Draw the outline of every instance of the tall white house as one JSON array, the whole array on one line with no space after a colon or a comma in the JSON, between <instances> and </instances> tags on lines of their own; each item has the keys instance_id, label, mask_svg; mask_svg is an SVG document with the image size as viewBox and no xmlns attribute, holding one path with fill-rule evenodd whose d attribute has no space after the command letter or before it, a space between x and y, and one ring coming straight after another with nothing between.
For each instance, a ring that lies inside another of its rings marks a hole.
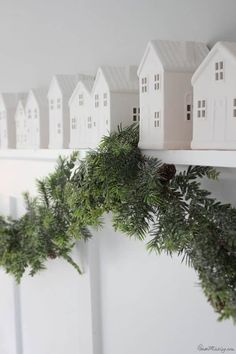
<instances>
[{"instance_id":1,"label":"tall white house","mask_svg":"<svg viewBox=\"0 0 236 354\"><path fill-rule=\"evenodd\" d=\"M205 59L193 75L192 81L194 96L193 136L191 147L194 149L236 149L236 42L218 42L212 49Z\"/></svg>"},{"instance_id":2,"label":"tall white house","mask_svg":"<svg viewBox=\"0 0 236 354\"><path fill-rule=\"evenodd\" d=\"M56 149L64 148L68 148L69 144L70 136L70 117L68 103L71 96L75 88L78 81L84 75L55 75L52 79L49 88L48 95L47 93L49 112L49 148Z\"/></svg>"},{"instance_id":3,"label":"tall white house","mask_svg":"<svg viewBox=\"0 0 236 354\"><path fill-rule=\"evenodd\" d=\"M48 148L49 132L48 108L47 95L47 90L43 88L39 88L35 89L31 89L27 96L25 108L27 131L27 147L34 149L44 148Z\"/></svg>"},{"instance_id":4,"label":"tall white house","mask_svg":"<svg viewBox=\"0 0 236 354\"><path fill-rule=\"evenodd\" d=\"M16 146L16 136L15 115L16 109L18 101L22 96L24 94L18 93L1 93L0 96L0 148L6 149L9 148L15 148Z\"/></svg>"},{"instance_id":5,"label":"tall white house","mask_svg":"<svg viewBox=\"0 0 236 354\"><path fill-rule=\"evenodd\" d=\"M77 85L69 101L70 121L70 141L69 148L87 148L90 142L90 147L93 147L92 142L97 140L96 137L96 130L92 125L93 109L92 104L91 93L94 82L94 76L87 76L80 80Z\"/></svg>"},{"instance_id":6,"label":"tall white house","mask_svg":"<svg viewBox=\"0 0 236 354\"><path fill-rule=\"evenodd\" d=\"M24 149L28 147L27 142L28 144L28 130L26 114L25 109L25 105L27 96L26 92L24 95L23 93L17 104L15 115L16 138L16 148L19 149Z\"/></svg>"},{"instance_id":7,"label":"tall white house","mask_svg":"<svg viewBox=\"0 0 236 354\"><path fill-rule=\"evenodd\" d=\"M92 129L96 130L97 139L96 144L101 140L102 136L106 135L113 131L116 131L119 125L127 126L135 122L139 122L139 99L138 86L137 67L133 66L123 67L119 67L103 66L98 69L92 91L91 95L92 101L93 113L91 119L88 119L88 126Z\"/></svg>"},{"instance_id":8,"label":"tall white house","mask_svg":"<svg viewBox=\"0 0 236 354\"><path fill-rule=\"evenodd\" d=\"M193 96L191 82L192 75L205 58L209 51L205 43L194 42L154 40L148 43L138 69L140 100L140 138L139 147L145 149L186 149L190 148L192 137L192 124Z\"/></svg>"}]
</instances>

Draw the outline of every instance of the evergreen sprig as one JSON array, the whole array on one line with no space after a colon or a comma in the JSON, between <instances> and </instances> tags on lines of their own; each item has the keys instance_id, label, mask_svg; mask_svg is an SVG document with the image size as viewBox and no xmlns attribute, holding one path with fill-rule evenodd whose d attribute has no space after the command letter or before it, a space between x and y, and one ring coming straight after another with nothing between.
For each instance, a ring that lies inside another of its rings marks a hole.
<instances>
[{"instance_id":1,"label":"evergreen sprig","mask_svg":"<svg viewBox=\"0 0 236 354\"><path fill-rule=\"evenodd\" d=\"M97 151L88 152L86 158L80 161L77 152L67 159L60 158L55 171L47 177L37 181L39 197L32 199L26 194L26 213L18 220L0 218L0 265L9 273L13 274L19 282L27 268L32 275L45 268L46 259L62 257L81 273L81 269L70 256L76 240L88 240L91 236L88 227L102 227L102 215L111 211L114 228L142 240L149 234L151 238L147 244L148 249L169 254L178 253L186 263L194 268L198 274L200 283L207 298L221 319L231 318L236 322L236 209L229 205L220 202L211 197L210 193L201 187L201 178L217 179L218 173L212 167L190 166L186 171L176 173L175 166L164 164L156 158L144 156L138 148L138 127L133 125L104 137Z\"/></svg>"}]
</instances>

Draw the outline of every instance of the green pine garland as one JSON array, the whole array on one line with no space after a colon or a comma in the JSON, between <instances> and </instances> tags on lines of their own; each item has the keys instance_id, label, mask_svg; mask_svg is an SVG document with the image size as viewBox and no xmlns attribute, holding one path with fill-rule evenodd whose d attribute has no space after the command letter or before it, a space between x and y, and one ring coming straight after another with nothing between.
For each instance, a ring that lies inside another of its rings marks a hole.
<instances>
[{"instance_id":1,"label":"green pine garland","mask_svg":"<svg viewBox=\"0 0 236 354\"><path fill-rule=\"evenodd\" d=\"M55 171L44 179L38 181L39 198L31 199L26 193L25 197L27 210L24 216L17 220L0 218L0 265L9 273L13 274L18 282L28 268L32 275L45 268L45 260L62 257L75 267L79 273L83 273L70 255L76 240L87 240L92 236L88 230L88 226L101 227L103 213L112 212L114 229L143 240L148 233L152 237L147 246L149 250L181 255L185 261L195 269L198 274L200 283L207 298L221 319L231 318L236 322L236 209L228 204L222 204L211 197L209 192L201 188L200 180L204 177L217 179L217 172L212 167L189 167L185 172L176 173L175 166L163 164L158 159L144 156L138 148L138 126L132 126L103 138L98 150L89 152L84 160L79 162L77 153L73 153L69 159L60 159Z\"/></svg>"}]
</instances>

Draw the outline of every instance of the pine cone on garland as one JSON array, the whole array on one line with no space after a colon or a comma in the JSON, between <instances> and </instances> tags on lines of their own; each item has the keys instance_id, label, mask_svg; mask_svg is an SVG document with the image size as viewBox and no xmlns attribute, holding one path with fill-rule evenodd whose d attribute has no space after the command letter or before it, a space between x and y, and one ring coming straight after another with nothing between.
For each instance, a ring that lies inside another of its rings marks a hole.
<instances>
[{"instance_id":1,"label":"pine cone on garland","mask_svg":"<svg viewBox=\"0 0 236 354\"><path fill-rule=\"evenodd\" d=\"M55 251L51 250L51 252L50 250L48 254L49 258L53 259L57 258L57 255Z\"/></svg>"},{"instance_id":2,"label":"pine cone on garland","mask_svg":"<svg viewBox=\"0 0 236 354\"><path fill-rule=\"evenodd\" d=\"M176 168L174 164L168 164L164 163L159 169L158 171L161 178L164 182L168 182L172 179L173 179L176 173Z\"/></svg>"}]
</instances>

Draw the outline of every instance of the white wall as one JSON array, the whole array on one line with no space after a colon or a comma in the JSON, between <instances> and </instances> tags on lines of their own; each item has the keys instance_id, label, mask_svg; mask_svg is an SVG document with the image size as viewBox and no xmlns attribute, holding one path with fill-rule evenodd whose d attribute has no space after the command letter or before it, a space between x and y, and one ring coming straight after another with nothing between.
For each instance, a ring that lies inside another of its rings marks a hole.
<instances>
[{"instance_id":1,"label":"white wall","mask_svg":"<svg viewBox=\"0 0 236 354\"><path fill-rule=\"evenodd\" d=\"M115 232L112 228L110 214L105 219L104 229L94 233L95 238L85 246L81 246L79 254L75 249L75 256L84 266L85 274L81 277L68 265L62 260L55 260L47 263L47 269L33 278L25 276L16 294L11 279L1 272L0 277L1 290L0 301L0 345L5 347L3 354L82 354L144 354L198 353L198 344L232 347L236 350L235 328L231 321L217 322L217 317L203 295L195 272L183 264L179 258L149 254L145 248L145 243ZM54 166L54 161L26 160L19 158L15 159L0 159L1 180L0 194L11 195L18 200L18 215L23 211L19 195L24 190L35 192L34 179L47 174ZM218 198L235 203L236 198L235 185L235 171L231 169L222 169L222 174L219 182L204 182ZM1 210L9 212L7 198L0 197ZM18 351L14 352L17 343L22 342L23 352L18 344ZM19 326L15 324L15 315Z\"/></svg>"},{"instance_id":2,"label":"white wall","mask_svg":"<svg viewBox=\"0 0 236 354\"><path fill-rule=\"evenodd\" d=\"M26 90L39 84L46 85L54 73L95 72L98 66L102 64L117 64L138 63L146 46L147 41L152 38L171 39L198 40L212 43L219 39L228 40L236 40L235 0L150 0L144 1L138 0L49 0L34 1L30 0L12 0L6 1L0 0L0 41L1 45L0 62L0 90Z\"/></svg>"}]
</instances>

